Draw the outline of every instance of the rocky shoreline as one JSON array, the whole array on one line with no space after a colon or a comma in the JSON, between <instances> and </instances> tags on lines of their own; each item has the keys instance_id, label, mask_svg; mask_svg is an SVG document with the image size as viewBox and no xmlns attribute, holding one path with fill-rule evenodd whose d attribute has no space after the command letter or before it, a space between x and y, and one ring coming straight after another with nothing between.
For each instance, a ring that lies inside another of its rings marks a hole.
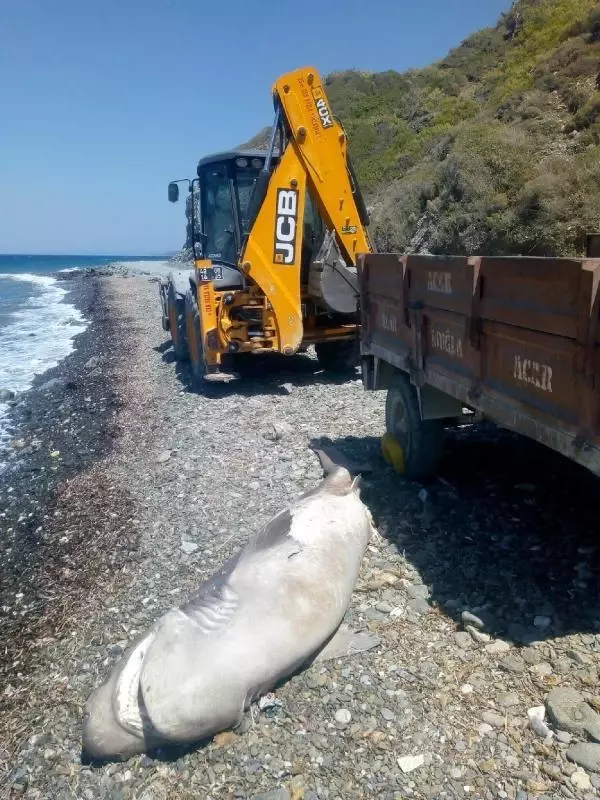
<instances>
[{"instance_id":1,"label":"rocky shoreline","mask_svg":"<svg viewBox=\"0 0 600 800\"><path fill-rule=\"evenodd\" d=\"M106 455L115 432L113 427L118 403L105 362L111 355L111 347L114 337L108 310L96 279L82 280L69 277L69 302L73 302L90 319L87 329L75 339L75 350L57 366L35 379L31 389L12 401L11 420L14 436L4 472L0 474L0 572L0 629L2 640L0 651L0 670L8 667L17 647L21 652L26 640L38 630L45 613L45 604L40 598L44 576L54 559L53 520L56 496L78 473Z\"/></svg>"},{"instance_id":2,"label":"rocky shoreline","mask_svg":"<svg viewBox=\"0 0 600 800\"><path fill-rule=\"evenodd\" d=\"M156 288L151 278L107 271L73 278L74 297L92 321L72 354L18 402L20 469L0 477L2 576L0 735L0 789L9 797L48 798L309 800L431 798L597 798L600 785L600 691L600 597L596 478L534 444L489 426L451 433L440 475L425 485L400 480L380 457L384 394L364 392L359 379L328 381L311 355L262 363L232 388L191 392L185 369L176 368L161 326ZM277 690L278 705L249 713L240 731L223 733L207 745L100 766L81 763L80 730L84 702L129 642L171 606L184 599L284 503L318 481L322 472L310 447L325 438L365 469L363 493L381 536L369 548L346 621L377 632L382 644L370 652L310 667Z\"/></svg>"}]
</instances>

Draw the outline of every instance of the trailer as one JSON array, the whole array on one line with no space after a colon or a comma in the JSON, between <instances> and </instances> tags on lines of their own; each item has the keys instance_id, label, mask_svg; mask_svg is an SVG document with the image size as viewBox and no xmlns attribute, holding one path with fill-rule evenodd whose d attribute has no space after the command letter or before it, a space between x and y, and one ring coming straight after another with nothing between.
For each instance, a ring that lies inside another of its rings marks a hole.
<instances>
[{"instance_id":1,"label":"trailer","mask_svg":"<svg viewBox=\"0 0 600 800\"><path fill-rule=\"evenodd\" d=\"M361 316L361 368L365 390L386 390L386 432L382 440L383 454L399 471L412 478L423 478L436 472L443 449L444 430L449 426L485 419L544 444L600 476L600 237L589 236L586 258L563 258L413 255L371 252L360 257L359 280Z\"/></svg>"}]
</instances>

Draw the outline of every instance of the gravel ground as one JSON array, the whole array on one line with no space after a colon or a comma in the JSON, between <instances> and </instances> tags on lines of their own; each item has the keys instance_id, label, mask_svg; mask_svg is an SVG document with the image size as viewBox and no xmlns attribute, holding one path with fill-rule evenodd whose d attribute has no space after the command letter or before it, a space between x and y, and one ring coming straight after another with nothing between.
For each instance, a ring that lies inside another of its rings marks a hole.
<instances>
[{"instance_id":1,"label":"gravel ground","mask_svg":"<svg viewBox=\"0 0 600 800\"><path fill-rule=\"evenodd\" d=\"M0 745L5 797L76 798L331 800L354 798L596 798L600 780L600 697L596 696L600 645L596 479L537 445L489 426L452 432L439 476L425 485L401 480L383 461L378 448L384 420L384 393L365 393L359 380L331 381L319 373L313 356L257 361L242 383L193 393L184 370L177 369L161 328L156 283L146 278L112 276L81 278L99 287L92 332L56 374L79 374L73 400L65 387L58 392L65 453L85 450L80 459L59 464L18 533L25 488L16 472L1 537L12 540L12 558L3 579L2 653L4 673ZM377 632L382 644L370 652L311 666L276 691L280 704L261 712L254 708L239 731L222 733L208 744L101 766L81 764L80 729L85 698L105 677L128 642L174 604L180 602L289 500L321 479L321 470L310 446L325 437L355 462L366 466L364 497L381 535L370 545L346 621ZM36 434L49 456L61 448L49 441L51 397L36 428L23 426L21 449L31 448ZM20 567L19 552L30 555Z\"/></svg>"}]
</instances>

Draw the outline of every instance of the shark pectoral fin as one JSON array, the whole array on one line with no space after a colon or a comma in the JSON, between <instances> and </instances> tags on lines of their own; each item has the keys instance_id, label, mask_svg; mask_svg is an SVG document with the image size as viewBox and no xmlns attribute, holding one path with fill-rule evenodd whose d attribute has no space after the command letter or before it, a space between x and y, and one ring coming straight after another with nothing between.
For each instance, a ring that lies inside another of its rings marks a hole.
<instances>
[{"instance_id":1,"label":"shark pectoral fin","mask_svg":"<svg viewBox=\"0 0 600 800\"><path fill-rule=\"evenodd\" d=\"M368 651L381 643L381 639L375 634L369 631L354 631L345 625L341 625L335 634L323 648L318 653L311 663L317 663L339 658L351 656L357 653Z\"/></svg>"}]
</instances>

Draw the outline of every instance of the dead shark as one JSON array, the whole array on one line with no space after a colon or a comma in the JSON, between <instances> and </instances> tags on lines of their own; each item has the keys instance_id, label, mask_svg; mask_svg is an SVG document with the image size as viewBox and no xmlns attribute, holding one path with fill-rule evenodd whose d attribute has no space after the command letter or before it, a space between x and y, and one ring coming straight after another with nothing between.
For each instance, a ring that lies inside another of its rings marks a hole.
<instances>
[{"instance_id":1,"label":"dead shark","mask_svg":"<svg viewBox=\"0 0 600 800\"><path fill-rule=\"evenodd\" d=\"M360 479L332 461L323 451L317 451L327 477L275 516L184 604L167 612L125 652L105 683L92 693L86 705L82 742L83 756L93 759L124 759L160 746L193 743L238 726L251 704L312 660L330 658L368 649L379 642L369 634L354 634L341 624L352 596L364 554L374 530L371 514L360 496Z\"/></svg>"}]
</instances>

